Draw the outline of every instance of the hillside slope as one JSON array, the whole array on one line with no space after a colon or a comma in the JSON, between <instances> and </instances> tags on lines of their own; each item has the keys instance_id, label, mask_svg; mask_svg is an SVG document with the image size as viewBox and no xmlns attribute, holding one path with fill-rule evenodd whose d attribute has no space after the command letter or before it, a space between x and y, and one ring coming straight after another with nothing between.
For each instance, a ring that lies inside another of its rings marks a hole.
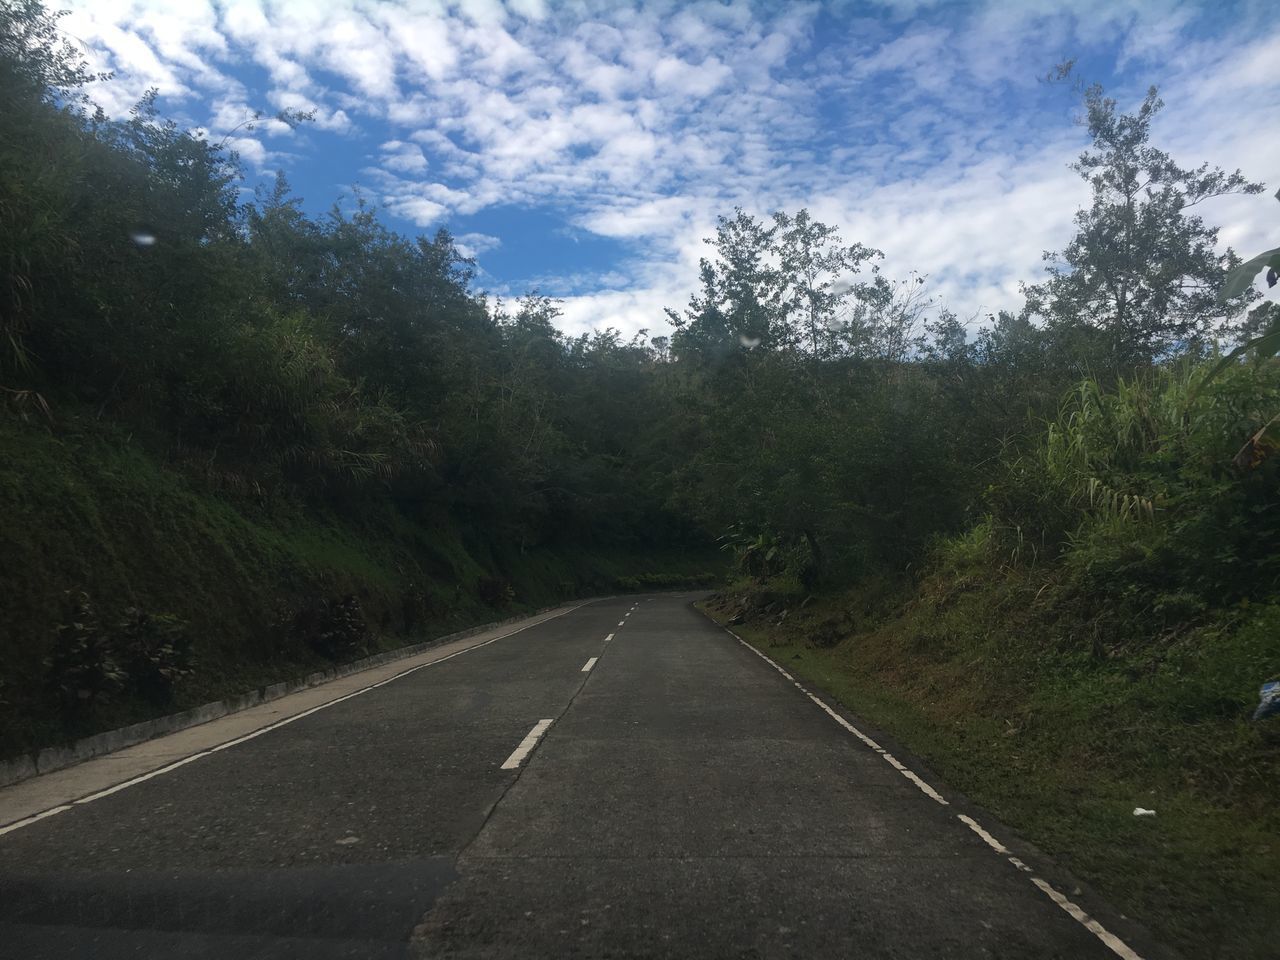
<instances>
[{"instance_id":1,"label":"hillside slope","mask_svg":"<svg viewBox=\"0 0 1280 960\"><path fill-rule=\"evenodd\" d=\"M54 431L0 418L0 596L4 596L5 624L0 644L0 756L51 744L299 674L309 669L574 597L708 581L720 558L704 550L562 543L522 551L516 544L487 542L468 535L466 525L424 505L397 505L387 497L331 502L216 492L207 478L168 463L122 429L73 419ZM140 690L133 676L105 677L112 667L129 674L127 646L163 647L166 636L190 652L152 650L152 663L180 668L170 689ZM167 615L179 618L171 637ZM140 614L152 627L137 627Z\"/></svg>"}]
</instances>

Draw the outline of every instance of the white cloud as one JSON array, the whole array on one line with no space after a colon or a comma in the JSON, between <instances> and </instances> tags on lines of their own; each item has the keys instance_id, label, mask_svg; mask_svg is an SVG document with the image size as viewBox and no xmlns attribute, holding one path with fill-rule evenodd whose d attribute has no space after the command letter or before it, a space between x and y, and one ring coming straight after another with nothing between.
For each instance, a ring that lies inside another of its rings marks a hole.
<instances>
[{"instance_id":1,"label":"white cloud","mask_svg":"<svg viewBox=\"0 0 1280 960\"><path fill-rule=\"evenodd\" d=\"M297 151L320 135L367 136L358 149L374 159L361 173L391 213L425 229L497 204L550 208L581 229L628 244L627 277L565 265L565 283L592 285L566 301L566 323L663 328L661 306L682 304L696 282L702 237L737 203L758 214L807 206L853 239L883 247L891 274L917 268L961 315L1018 305L1018 281L1039 279L1041 250L1063 246L1084 185L1065 167L1084 144L1064 89L1037 86L1036 79L1065 54L1112 58L1121 72L1115 93L1128 103L1151 81L1160 83L1170 106L1157 125L1157 139L1186 164L1206 160L1280 182L1265 106L1276 99L1280 30L1262 17L1215 32L1197 27L1198 6L1186 0L1033 0L956 5L920 0L883 0L880 9L849 3L618 4L611 0L482 2L335 0L190 0L179 7L160 0L78 0L66 25L89 46L94 67L116 70L118 80L93 92L118 114L151 85L221 137L255 106L316 111L315 136L303 131ZM1262 247L1274 231L1274 199L1224 199L1205 213L1242 252ZM286 132L267 122L235 145L256 166L280 158L266 144ZM477 254L494 248L487 234L464 234L458 242ZM267 73L267 89L245 90L246 64Z\"/></svg>"},{"instance_id":2,"label":"white cloud","mask_svg":"<svg viewBox=\"0 0 1280 960\"><path fill-rule=\"evenodd\" d=\"M472 258L478 257L485 252L499 248L502 244L501 238L488 234L476 232L468 232L454 238L456 247L465 257Z\"/></svg>"},{"instance_id":3,"label":"white cloud","mask_svg":"<svg viewBox=\"0 0 1280 960\"><path fill-rule=\"evenodd\" d=\"M408 195L386 196L383 200L388 210L397 216L407 220L420 227L429 227L438 222L448 211L447 206L425 197Z\"/></svg>"},{"instance_id":4,"label":"white cloud","mask_svg":"<svg viewBox=\"0 0 1280 960\"><path fill-rule=\"evenodd\" d=\"M709 57L700 64L695 65L675 57L667 56L659 60L653 71L655 85L661 90L686 94L696 98L706 97L725 84L732 74L732 70L715 57Z\"/></svg>"},{"instance_id":5,"label":"white cloud","mask_svg":"<svg viewBox=\"0 0 1280 960\"><path fill-rule=\"evenodd\" d=\"M417 174L426 172L428 165L427 161L418 144L396 140L392 140L382 144L380 148L382 155L380 162L383 167L396 173L403 174Z\"/></svg>"}]
</instances>

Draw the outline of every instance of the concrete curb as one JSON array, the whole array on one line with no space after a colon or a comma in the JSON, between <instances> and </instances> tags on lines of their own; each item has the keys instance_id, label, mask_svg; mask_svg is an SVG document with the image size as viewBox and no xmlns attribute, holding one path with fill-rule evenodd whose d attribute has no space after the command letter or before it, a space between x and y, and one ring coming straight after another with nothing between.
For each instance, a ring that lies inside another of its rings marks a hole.
<instances>
[{"instance_id":1,"label":"concrete curb","mask_svg":"<svg viewBox=\"0 0 1280 960\"><path fill-rule=\"evenodd\" d=\"M393 661L413 656L435 646L469 637L495 628L529 619L574 603L583 604L606 598L600 597L541 608L532 612L477 626L315 672L296 680L278 682L253 691L82 739L68 746L49 747L0 762L0 788L161 736L207 722L312 687Z\"/></svg>"}]
</instances>

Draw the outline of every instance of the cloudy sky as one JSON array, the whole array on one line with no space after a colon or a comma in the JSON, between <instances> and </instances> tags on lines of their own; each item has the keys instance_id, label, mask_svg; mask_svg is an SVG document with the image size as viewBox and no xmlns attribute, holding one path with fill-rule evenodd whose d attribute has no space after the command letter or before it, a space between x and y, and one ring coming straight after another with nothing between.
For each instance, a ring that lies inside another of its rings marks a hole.
<instances>
[{"instance_id":1,"label":"cloudy sky","mask_svg":"<svg viewBox=\"0 0 1280 960\"><path fill-rule=\"evenodd\" d=\"M1039 79L1068 56L1127 107L1156 83L1167 103L1154 139L1184 163L1211 161L1269 183L1267 195L1214 201L1203 213L1246 256L1273 245L1279 219L1280 139L1274 108L1280 88L1280 23L1271 4L1164 0L1012 0L969 3L923 0L810 3L650 3L465 0L285 0L54 0L72 9L61 25L113 79L90 92L110 112L121 114L149 87L159 88L164 113L219 140L256 110L315 109L316 121L297 130L270 122L229 137L245 163L247 190L282 168L310 210L320 213L358 188L381 204L388 225L408 234L447 227L479 262L481 287L511 297L533 288L564 299L564 327L666 330L661 308L685 303L716 216L739 206L758 214L805 207L855 240L883 249L888 274L926 273L935 296L966 318L1019 304L1018 283L1039 276L1042 250L1063 247L1087 188L1067 166L1085 143L1072 90Z\"/></svg>"}]
</instances>

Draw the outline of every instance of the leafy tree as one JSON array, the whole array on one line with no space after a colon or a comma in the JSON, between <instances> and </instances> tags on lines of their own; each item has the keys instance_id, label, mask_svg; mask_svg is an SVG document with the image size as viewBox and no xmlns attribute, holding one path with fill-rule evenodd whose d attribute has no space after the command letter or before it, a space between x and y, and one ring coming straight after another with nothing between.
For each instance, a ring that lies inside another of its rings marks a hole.
<instances>
[{"instance_id":1,"label":"leafy tree","mask_svg":"<svg viewBox=\"0 0 1280 960\"><path fill-rule=\"evenodd\" d=\"M782 282L781 276L770 260L776 227L768 227L738 207L733 217L719 217L715 238L707 238L703 241L716 249L715 260L704 258L700 261L701 292L693 295L684 314L668 308L667 317L678 330L672 345L676 351L709 360L723 359L741 347L770 349L786 344L789 332L779 324L775 304Z\"/></svg>"},{"instance_id":2,"label":"leafy tree","mask_svg":"<svg viewBox=\"0 0 1280 960\"><path fill-rule=\"evenodd\" d=\"M1238 313L1250 298L1246 292L1221 302L1217 295L1230 268L1238 261L1229 249L1224 256L1216 252L1217 231L1190 210L1208 199L1230 194L1255 194L1263 188L1237 172L1228 173L1207 164L1192 168L1179 166L1168 153L1150 145L1151 123L1164 104L1152 86L1135 114L1118 114L1116 101L1095 84L1084 89L1085 120L1093 144L1072 167L1092 186L1092 204L1075 216L1077 235L1061 253L1046 253L1048 280L1025 288L1029 310L1047 320L1051 328L1086 328L1098 331L1102 361L1117 366L1147 363L1176 351L1200 348L1219 322ZM1070 63L1059 68L1059 77L1069 75Z\"/></svg>"},{"instance_id":3,"label":"leafy tree","mask_svg":"<svg viewBox=\"0 0 1280 960\"><path fill-rule=\"evenodd\" d=\"M733 217L720 217L715 236L704 241L715 248L716 258L700 260L701 292L693 296L684 314L668 308L667 317L677 329L672 348L706 359L722 359L740 349L808 351L814 358L841 350L840 336L851 301L874 296L876 285L854 279L865 264L882 256L881 252L861 244L845 245L835 228L817 221L804 208L794 215L780 211L773 214L771 226L736 208Z\"/></svg>"},{"instance_id":4,"label":"leafy tree","mask_svg":"<svg viewBox=\"0 0 1280 960\"><path fill-rule=\"evenodd\" d=\"M867 294L869 286L856 284L851 279L868 262L883 256L881 252L861 244L844 245L835 228L812 219L808 211L803 209L793 216L780 211L774 214L773 245L781 285L778 292L779 312L788 329L787 345L797 346L807 340L811 354L818 356L833 349L842 309L853 296Z\"/></svg>"}]
</instances>

